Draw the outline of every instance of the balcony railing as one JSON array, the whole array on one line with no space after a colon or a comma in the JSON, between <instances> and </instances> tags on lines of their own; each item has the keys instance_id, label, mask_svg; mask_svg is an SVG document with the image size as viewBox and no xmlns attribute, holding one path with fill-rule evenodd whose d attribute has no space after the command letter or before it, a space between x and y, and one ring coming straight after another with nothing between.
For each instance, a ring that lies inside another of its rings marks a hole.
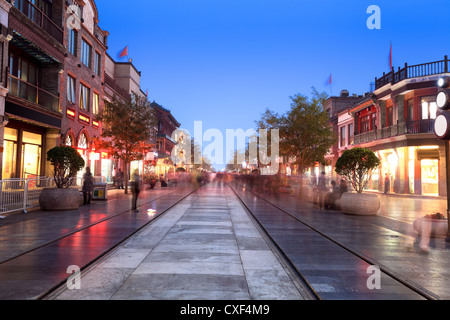
<instances>
[{"instance_id":1,"label":"balcony railing","mask_svg":"<svg viewBox=\"0 0 450 320\"><path fill-rule=\"evenodd\" d=\"M44 30L51 36L57 40L58 42L63 43L63 35L64 33L62 28L60 27L42 11L36 6L28 0L15 0L14 6L36 24Z\"/></svg>"},{"instance_id":2,"label":"balcony railing","mask_svg":"<svg viewBox=\"0 0 450 320\"><path fill-rule=\"evenodd\" d=\"M449 69L449 61L446 55L443 60L437 61L421 64L409 66L405 63L403 68L398 67L396 73L393 67L392 71L388 73L383 73L383 76L380 78L375 78L375 89L378 89L389 83L394 84L405 79L422 77L447 73Z\"/></svg>"},{"instance_id":3,"label":"balcony railing","mask_svg":"<svg viewBox=\"0 0 450 320\"><path fill-rule=\"evenodd\" d=\"M59 113L61 112L60 108L59 97L48 92L42 89L37 86L24 81L14 76L9 74L8 77L8 85L9 93L20 98L24 99L39 105L45 108Z\"/></svg>"},{"instance_id":4,"label":"balcony railing","mask_svg":"<svg viewBox=\"0 0 450 320\"><path fill-rule=\"evenodd\" d=\"M430 133L434 133L434 119L426 119L422 120L401 122L395 125L390 126L386 127L380 129L362 133L355 132L354 143L356 145L370 142L382 139L396 136L406 134Z\"/></svg>"}]
</instances>

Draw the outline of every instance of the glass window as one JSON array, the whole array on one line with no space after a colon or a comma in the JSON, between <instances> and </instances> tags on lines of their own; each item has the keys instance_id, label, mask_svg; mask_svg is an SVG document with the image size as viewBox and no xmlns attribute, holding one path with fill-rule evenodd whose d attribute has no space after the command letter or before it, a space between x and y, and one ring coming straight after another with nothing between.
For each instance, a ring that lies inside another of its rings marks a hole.
<instances>
[{"instance_id":1,"label":"glass window","mask_svg":"<svg viewBox=\"0 0 450 320\"><path fill-rule=\"evenodd\" d=\"M96 93L94 93L93 96L93 106L92 111L94 114L98 114L99 112L99 95Z\"/></svg>"},{"instance_id":2,"label":"glass window","mask_svg":"<svg viewBox=\"0 0 450 320\"><path fill-rule=\"evenodd\" d=\"M17 140L17 138L18 130L16 129L5 127L4 130L4 140L18 141Z\"/></svg>"},{"instance_id":3,"label":"glass window","mask_svg":"<svg viewBox=\"0 0 450 320\"><path fill-rule=\"evenodd\" d=\"M427 96L421 98L422 112L422 118L423 120L428 119L435 119L436 117L437 109L436 100L436 96Z\"/></svg>"},{"instance_id":4,"label":"glass window","mask_svg":"<svg viewBox=\"0 0 450 320\"><path fill-rule=\"evenodd\" d=\"M345 138L346 128L345 126L340 128L340 146L341 148L345 147Z\"/></svg>"},{"instance_id":5,"label":"glass window","mask_svg":"<svg viewBox=\"0 0 450 320\"><path fill-rule=\"evenodd\" d=\"M68 49L71 54L75 56L76 56L77 42L77 32L73 27L69 32L69 47Z\"/></svg>"},{"instance_id":6,"label":"glass window","mask_svg":"<svg viewBox=\"0 0 450 320\"><path fill-rule=\"evenodd\" d=\"M75 104L75 80L73 77L69 76L68 75L67 92L67 100L72 103Z\"/></svg>"},{"instance_id":7,"label":"glass window","mask_svg":"<svg viewBox=\"0 0 450 320\"><path fill-rule=\"evenodd\" d=\"M90 93L90 89L85 86L82 84L80 84L80 109L87 111L89 111L89 107L90 107L89 103Z\"/></svg>"},{"instance_id":8,"label":"glass window","mask_svg":"<svg viewBox=\"0 0 450 320\"><path fill-rule=\"evenodd\" d=\"M78 148L87 149L88 147L87 142L87 138L85 134L82 134L79 139L78 144Z\"/></svg>"},{"instance_id":9,"label":"glass window","mask_svg":"<svg viewBox=\"0 0 450 320\"><path fill-rule=\"evenodd\" d=\"M81 50L82 48L81 57L81 62L85 65L89 67L91 66L91 51L92 49L90 45L83 39L82 41L82 45Z\"/></svg>"},{"instance_id":10,"label":"glass window","mask_svg":"<svg viewBox=\"0 0 450 320\"><path fill-rule=\"evenodd\" d=\"M42 135L33 133L25 131L23 133L22 139L23 143L28 143L32 144L41 145L42 141Z\"/></svg>"},{"instance_id":11,"label":"glass window","mask_svg":"<svg viewBox=\"0 0 450 320\"><path fill-rule=\"evenodd\" d=\"M97 52L95 52L94 70L94 72L98 75L100 75L101 67L100 68L101 57L99 53Z\"/></svg>"},{"instance_id":12,"label":"glass window","mask_svg":"<svg viewBox=\"0 0 450 320\"><path fill-rule=\"evenodd\" d=\"M350 125L349 123L348 130L348 137L349 135L348 143L349 145L353 145L354 139L354 126L352 122Z\"/></svg>"}]
</instances>

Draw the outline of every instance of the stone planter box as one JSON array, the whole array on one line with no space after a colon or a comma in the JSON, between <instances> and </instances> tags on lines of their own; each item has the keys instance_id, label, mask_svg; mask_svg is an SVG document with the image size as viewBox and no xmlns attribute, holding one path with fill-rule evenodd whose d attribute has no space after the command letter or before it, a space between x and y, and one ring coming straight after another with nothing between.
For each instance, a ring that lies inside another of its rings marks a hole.
<instances>
[{"instance_id":1,"label":"stone planter box","mask_svg":"<svg viewBox=\"0 0 450 320\"><path fill-rule=\"evenodd\" d=\"M378 213L380 206L380 202L377 194L363 193L357 193L345 192L340 199L339 204L342 212L346 214L355 215L361 215L368 216L375 215Z\"/></svg>"},{"instance_id":2,"label":"stone planter box","mask_svg":"<svg viewBox=\"0 0 450 320\"><path fill-rule=\"evenodd\" d=\"M39 203L42 210L49 211L60 211L75 210L79 208L80 202L80 191L76 188L69 188L65 189L59 188L46 188L42 190L39 199Z\"/></svg>"},{"instance_id":3,"label":"stone planter box","mask_svg":"<svg viewBox=\"0 0 450 320\"><path fill-rule=\"evenodd\" d=\"M438 237L436 238L446 237L448 232L448 219L437 219L423 218L419 218L413 222L413 227L421 236Z\"/></svg>"}]
</instances>

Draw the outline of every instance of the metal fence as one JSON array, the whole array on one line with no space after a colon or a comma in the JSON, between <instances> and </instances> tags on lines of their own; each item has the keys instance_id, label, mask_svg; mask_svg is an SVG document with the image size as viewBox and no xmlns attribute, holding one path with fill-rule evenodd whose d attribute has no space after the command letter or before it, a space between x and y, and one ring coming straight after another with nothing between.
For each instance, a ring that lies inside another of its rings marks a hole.
<instances>
[{"instance_id":1,"label":"metal fence","mask_svg":"<svg viewBox=\"0 0 450 320\"><path fill-rule=\"evenodd\" d=\"M0 180L0 214L2 214L20 211L27 213L29 209L39 206L39 198L41 191L45 188L50 188L55 187L54 179L47 177L35 177L26 179L22 178ZM80 187L81 185L81 179L75 177L72 185Z\"/></svg>"}]
</instances>

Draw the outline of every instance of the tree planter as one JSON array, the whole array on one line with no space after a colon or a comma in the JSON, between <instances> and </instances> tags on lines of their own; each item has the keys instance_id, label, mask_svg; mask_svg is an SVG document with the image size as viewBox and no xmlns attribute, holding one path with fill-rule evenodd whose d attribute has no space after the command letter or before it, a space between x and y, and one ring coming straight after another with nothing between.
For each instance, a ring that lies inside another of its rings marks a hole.
<instances>
[{"instance_id":1,"label":"tree planter","mask_svg":"<svg viewBox=\"0 0 450 320\"><path fill-rule=\"evenodd\" d=\"M39 199L39 203L42 210L51 211L62 211L75 210L79 208L80 202L80 191L76 188L46 188L42 190Z\"/></svg>"},{"instance_id":2,"label":"tree planter","mask_svg":"<svg viewBox=\"0 0 450 320\"><path fill-rule=\"evenodd\" d=\"M413 222L413 226L416 231L422 236L436 237L438 238L442 237L446 237L448 232L448 219L437 219L423 218L419 218Z\"/></svg>"},{"instance_id":3,"label":"tree planter","mask_svg":"<svg viewBox=\"0 0 450 320\"><path fill-rule=\"evenodd\" d=\"M368 216L375 215L378 213L380 206L380 202L377 194L352 193L348 192L344 192L340 200L340 206L343 213L354 215L361 215Z\"/></svg>"}]
</instances>

